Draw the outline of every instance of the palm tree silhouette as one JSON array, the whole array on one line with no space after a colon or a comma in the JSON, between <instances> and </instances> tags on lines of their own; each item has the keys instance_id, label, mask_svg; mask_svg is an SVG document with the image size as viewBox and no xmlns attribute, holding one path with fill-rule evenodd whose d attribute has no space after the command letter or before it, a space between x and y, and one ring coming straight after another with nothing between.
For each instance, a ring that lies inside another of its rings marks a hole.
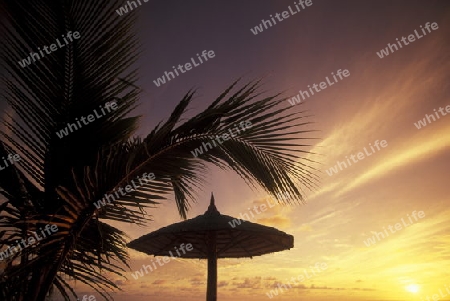
<instances>
[{"instance_id":1,"label":"palm tree silhouette","mask_svg":"<svg viewBox=\"0 0 450 301\"><path fill-rule=\"evenodd\" d=\"M68 277L90 285L106 299L112 299L108 292L119 287L102 272L107 271L121 276L128 259L125 233L105 222L109 220L144 225L148 218L145 208L152 207L173 192L179 213L184 219L196 192L201 187L209 163L237 172L248 185L258 184L271 194L289 193L292 201L304 202L298 184L312 189L318 181L311 162L301 158L304 145L295 143L298 135L312 132L302 127L310 124L301 113L290 112L278 95L262 98L259 93L260 81L252 82L237 88L237 81L232 84L202 112L185 121L181 120L196 91L188 91L165 122L161 122L144 138L132 136L138 127L139 116L130 116L136 107L140 90L136 87L137 73L133 68L140 46L132 30L135 17L132 13L120 17L113 15L122 2L118 0L99 2L87 0L27 1L6 0L0 5L4 15L1 22L2 43L1 62L4 71L2 97L8 105L3 117L0 133L0 157L18 153L20 160L0 172L0 250L14 246L49 225L57 225L58 231L4 259L5 270L0 274L0 299L11 301L42 301L53 291L58 290L66 300L78 297L67 281ZM78 31L81 37L26 67L19 65L26 52L34 52L70 31ZM251 121L252 127L196 158L190 152L214 136L228 131L245 121ZM98 209L93 205L105 195L130 184L132 180L146 172L155 174L155 179ZM117 102L116 109L60 138L56 133L79 120L111 102Z\"/></svg>"}]
</instances>

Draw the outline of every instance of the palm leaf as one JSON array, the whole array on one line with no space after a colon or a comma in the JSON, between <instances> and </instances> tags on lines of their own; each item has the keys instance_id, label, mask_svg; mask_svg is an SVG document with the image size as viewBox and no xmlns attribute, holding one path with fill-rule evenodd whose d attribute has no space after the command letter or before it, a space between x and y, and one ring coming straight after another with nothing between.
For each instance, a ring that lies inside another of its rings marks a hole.
<instances>
[{"instance_id":1,"label":"palm leaf","mask_svg":"<svg viewBox=\"0 0 450 301\"><path fill-rule=\"evenodd\" d=\"M103 271L121 276L128 263L125 233L105 222L110 221L129 222L143 225L152 217L145 212L173 194L180 215L185 218L198 190L202 188L210 164L235 171L249 185L260 187L275 196L288 193L291 197L288 201L305 202L300 187L314 188L318 181L312 161L303 158L310 145L303 141L313 132L305 112L293 112L283 104L286 100L278 95L265 97L259 92L261 85L259 81L248 83L238 88L238 80L232 84L204 110L187 120L182 119L196 91L189 90L166 121L161 123L144 138L133 137L140 117L130 115L136 107L140 90L134 85L138 73L132 68L139 50L139 44L132 33L133 15L128 14L118 18L110 18L113 10L123 4L117 0L97 3L88 0L49 2L31 0L26 3L7 0L1 3L5 16L0 26L4 40L0 54L2 66L8 75L2 78L5 89L1 96L9 104L0 132L0 156L17 152L22 160L0 173L0 193L4 199L0 204L0 250L30 236L32 232L48 224L57 224L58 232L10 257L5 270L0 276L0 298L15 301L42 300L56 288L66 300L76 296L69 279L89 284L106 299L111 299L109 291L117 288L114 282L104 275ZM23 69L17 62L30 52L50 43L67 31L80 31L81 39ZM118 102L118 109L62 138L57 137L56 132L111 101ZM95 203L129 184L144 173L154 173L155 179L99 208ZM246 121L253 125L195 158L191 153L203 143L211 143L212 136L225 134Z\"/></svg>"}]
</instances>

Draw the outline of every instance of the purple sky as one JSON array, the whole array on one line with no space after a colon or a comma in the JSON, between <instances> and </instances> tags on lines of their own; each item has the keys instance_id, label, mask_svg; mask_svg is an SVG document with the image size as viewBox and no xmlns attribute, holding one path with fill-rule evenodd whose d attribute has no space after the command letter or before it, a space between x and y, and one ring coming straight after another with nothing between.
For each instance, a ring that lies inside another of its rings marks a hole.
<instances>
[{"instance_id":1,"label":"purple sky","mask_svg":"<svg viewBox=\"0 0 450 301\"><path fill-rule=\"evenodd\" d=\"M351 74L290 110L308 110L321 139L312 141L309 149L322 155L308 158L319 161L322 181L317 191L307 193L308 204L301 206L277 206L253 220L294 235L295 249L251 259L219 261L219 300L268 300L267 292L316 263L325 262L329 267L314 278L298 285L277 297L281 300L419 300L437 293L448 285L450 261L448 246L450 242L448 169L450 165L450 117L443 117L418 130L414 124L435 110L450 105L450 87L448 81L450 73L450 1L370 1L315 1L305 9L257 35L249 30L276 13L281 13L294 5L294 1L150 1L146 3L129 13L138 14L137 30L143 45L143 52L137 64L140 74L138 85L144 90L137 113L143 115L138 135L146 135L155 125L168 116L187 91L193 87L199 90L188 115L193 115L207 106L237 78L243 77L242 83L264 77L264 89L269 95L284 91L290 98L314 83L318 84L340 69L347 69ZM206 263L194 260L179 260L136 280L127 272L127 280L116 279L123 291L117 294L117 301L170 300L205 300ZM252 191L235 174L211 168L204 191L198 191L198 201L188 213L188 219L204 213L208 205L210 192L214 191L217 207L224 214L235 216L248 212L247 208L266 202L269 198L262 190ZM156 209L148 210L154 220L145 229L126 224L116 224L134 238L181 220L171 198ZM214 50L215 57L159 87L152 82L176 65L186 63L204 50ZM397 38L412 34L427 22L437 22L438 29L381 59L375 54ZM425 212L425 217L369 247L364 243L376 233L410 215L414 210ZM340 161L377 141L386 140L388 146L331 176L327 172ZM153 258L131 250L133 273ZM78 284L76 290L101 297ZM113 10L111 18L121 18Z\"/></svg>"}]
</instances>

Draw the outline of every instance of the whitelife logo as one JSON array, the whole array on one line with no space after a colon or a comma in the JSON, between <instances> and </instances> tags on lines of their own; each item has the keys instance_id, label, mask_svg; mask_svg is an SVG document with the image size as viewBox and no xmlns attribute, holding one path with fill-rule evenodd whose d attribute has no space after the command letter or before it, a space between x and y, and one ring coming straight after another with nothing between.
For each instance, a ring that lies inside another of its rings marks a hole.
<instances>
[{"instance_id":1,"label":"whitelife logo","mask_svg":"<svg viewBox=\"0 0 450 301\"><path fill-rule=\"evenodd\" d=\"M137 279L140 277L144 276L144 271L145 269L145 274L148 274L148 270L152 271L157 269L157 267L152 259L153 268L149 265L143 265L143 268L142 268L134 273L132 273L132 278ZM192 244L188 243L186 245L183 243L179 246L179 250L176 246L174 248L180 258L182 256L179 251L180 249L183 253L183 255L187 253L185 252L194 250ZM161 263L161 258L156 256L156 260L159 266L161 267L168 263L176 257L177 257L173 255L172 251L169 251L170 255L170 257L166 256L162 258L163 263Z\"/></svg>"},{"instance_id":2,"label":"whitelife logo","mask_svg":"<svg viewBox=\"0 0 450 301\"><path fill-rule=\"evenodd\" d=\"M331 176L338 173L340 168L341 172L343 170L343 165L345 169L347 167L353 165L347 155L346 157L347 163L350 165L346 166L348 165L343 161L337 161L337 164L333 167L329 168L326 172L329 176ZM356 163L365 158L365 156L363 152L358 152L358 154L357 155L351 154L350 157L353 161L353 163ZM381 150L380 145L384 148L388 146L387 141L383 139L380 143L377 139L374 144L374 145L378 150L379 151ZM370 142L369 145L372 151L372 153L368 152L365 146L363 150L368 157L369 156L376 152L374 148ZM355 159L356 156L359 160Z\"/></svg>"},{"instance_id":3,"label":"whitelife logo","mask_svg":"<svg viewBox=\"0 0 450 301\"><path fill-rule=\"evenodd\" d=\"M211 139L210 141L205 143L204 141L200 147L191 152L196 159L198 156L203 154L203 147L205 151L205 153L209 150L214 148L213 147L210 142L213 142L214 147L217 147L216 141L220 144L221 144L229 139L237 136L238 135L234 135L232 130L231 128L227 131L231 134L224 133L220 135L216 135L216 139L212 136L208 137ZM251 128L252 126L251 122L249 121L241 121L240 124L241 130L244 131ZM240 134L240 131L238 127L235 127L234 130L236 130L237 134ZM221 137L223 140L225 141L221 141ZM208 148L209 145L209 149Z\"/></svg>"},{"instance_id":4,"label":"whitelife logo","mask_svg":"<svg viewBox=\"0 0 450 301\"><path fill-rule=\"evenodd\" d=\"M426 301L436 301L443 300L442 298L446 297L449 293L450 295L450 289L447 284L446 286L445 284L446 288L447 289L445 289L448 294L446 294L441 290L443 289L439 288L439 296L438 294L434 294L431 296L432 300L431 298L430 300L430 296L427 295L426 297ZM425 301L425 298L424 300L422 296L421 298L421 301Z\"/></svg>"},{"instance_id":5,"label":"whitelife logo","mask_svg":"<svg viewBox=\"0 0 450 301\"><path fill-rule=\"evenodd\" d=\"M294 2L295 7L296 11L291 8L292 7L288 5L289 11L284 11L280 14L280 13L276 13L275 15L276 19L280 22L294 15L312 5L312 0L308 0L304 1L303 0L299 0L298 3ZM264 31L264 27L266 29L273 26L277 24L273 16L271 14L270 16L272 22L269 20L260 20L263 22L259 25L254 27L249 30L255 35ZM302 8L301 10L299 6L299 4ZM280 18L280 15L281 15L282 18ZM269 25L269 27L266 26ZM273 25L272 24L273 21Z\"/></svg>"},{"instance_id":6,"label":"whitelife logo","mask_svg":"<svg viewBox=\"0 0 450 301\"><path fill-rule=\"evenodd\" d=\"M244 221L249 221L254 219L256 214L258 215L264 212L268 209L267 207L271 208L276 206L279 204L277 203L272 203L267 199L266 204L262 204L258 206L254 205L252 209L248 208L250 215L251 213L251 219L250 216L246 213L240 213L240 219L236 219L236 218L231 221L228 222L231 227L234 228L237 226L242 225L240 224ZM279 194L277 198L280 199L287 199L286 195ZM254 214L252 211L256 212ZM262 211L258 211L258 209L260 210Z\"/></svg>"},{"instance_id":7,"label":"whitelife logo","mask_svg":"<svg viewBox=\"0 0 450 301\"><path fill-rule=\"evenodd\" d=\"M132 1L127 1L128 6L129 6L131 12L133 10L132 3L134 6L134 8L137 8L138 6L136 3L136 2L137 1L139 4L140 7L142 5L141 0ZM127 5L123 5L125 6L121 7L118 9L116 11L119 16L123 16L121 15L128 13L128 10ZM145 3L149 1L150 0L142 0Z\"/></svg>"},{"instance_id":8,"label":"whitelife logo","mask_svg":"<svg viewBox=\"0 0 450 301\"><path fill-rule=\"evenodd\" d=\"M375 245L377 241L375 238L379 241L389 236L389 232L387 231L385 227L383 227L384 233L382 232L378 232L372 231L376 234L364 241L364 244L368 247L372 246L370 245ZM410 224L406 223L402 217L401 219L402 224L401 223L399 222L394 225L395 226L389 225L388 228L391 232L393 234L402 229L402 225L406 228L407 227L414 223L409 215L410 214L407 214ZM417 223L418 217L421 218L425 217L425 215L424 211L420 211L418 212L414 211L413 210L412 215ZM395 228L396 232L392 229Z\"/></svg>"},{"instance_id":9,"label":"whitelife logo","mask_svg":"<svg viewBox=\"0 0 450 301\"><path fill-rule=\"evenodd\" d=\"M12 165L16 162L18 162L21 158L20 159L20 155L16 154L12 155L13 154L8 154L7 159L4 158L6 157L2 157L2 158L4 165L4 167L1 162L0 165L0 171L1 171ZM7 162L8 160L9 162L9 163Z\"/></svg>"},{"instance_id":10,"label":"whitelife logo","mask_svg":"<svg viewBox=\"0 0 450 301\"><path fill-rule=\"evenodd\" d=\"M432 115L425 114L425 118L423 120L419 120L416 124L415 122L414 124L417 129L420 129L427 126L427 120L429 124L436 121L436 118ZM450 112L450 105L446 105L445 109L447 113L444 112L444 108L440 107L438 111L440 112L442 116L446 116L448 112L449 114ZM434 109L434 112L438 120L440 117L438 113L437 114L436 109ZM432 121L430 119L431 117Z\"/></svg>"},{"instance_id":11,"label":"whitelife logo","mask_svg":"<svg viewBox=\"0 0 450 301\"><path fill-rule=\"evenodd\" d=\"M308 85L309 90L311 94L311 96L314 95L314 90L316 93L320 92L328 87L333 85L339 81L336 77L337 76L339 77L342 82L344 76L346 79L346 77L350 76L349 70L345 69L342 72L340 68L339 70L336 71L336 76L333 71L331 73L333 77L334 81L334 82L330 81L330 80L327 75L326 77L326 81L321 82L318 86L315 82L312 86ZM299 90L299 94L293 97L288 99L288 102L293 106L296 104L301 103L301 101L300 96L301 96L303 100L310 97L310 94L306 91ZM318 87L319 85L320 89Z\"/></svg>"},{"instance_id":12,"label":"whitelife logo","mask_svg":"<svg viewBox=\"0 0 450 301\"><path fill-rule=\"evenodd\" d=\"M314 267L310 267L310 272L314 275L309 275L307 271L307 270L304 269L304 277L303 274L298 276L297 278L299 282L303 282L305 279L309 279L317 275L316 272L319 273L327 269L328 265L325 263L321 263L317 262ZM275 296L278 296L278 292L283 293L283 288L285 289L284 290L288 290L287 286L289 286L289 288L292 288L291 283L292 280L292 284L297 285L295 277L291 277L289 282L286 283L288 284L283 284L277 283L277 287L275 287L275 290L269 290L271 291L265 294L271 299ZM320 264L320 267L317 266Z\"/></svg>"},{"instance_id":13,"label":"whitelife logo","mask_svg":"<svg viewBox=\"0 0 450 301\"><path fill-rule=\"evenodd\" d=\"M75 41L71 38L78 39L80 38L80 33L77 31L73 32L73 36L71 31L70 31L65 35L67 36L62 35L64 43L66 44L61 44L59 40L60 39L56 39L57 45L60 47L58 48L56 44L52 44L48 47L46 46L42 47L46 54L50 54L55 51L68 45L69 43ZM30 55L26 58L28 59L22 59L24 60L18 62L21 67L24 68L30 65L31 63L31 59L33 59L33 62L36 62L36 56L39 61L44 55L43 51L38 46L38 50L41 55L40 57L38 53L36 53L30 52ZM67 38L70 42L66 41L66 36ZM48 50L49 47L51 51Z\"/></svg>"},{"instance_id":14,"label":"whitelife logo","mask_svg":"<svg viewBox=\"0 0 450 301\"><path fill-rule=\"evenodd\" d=\"M99 115L95 109L93 112L95 114L89 114L86 119L83 115L81 118L80 118L84 125L87 125L92 122L106 115L111 112L111 110L115 111L117 108L117 103L115 102L110 102L105 104L105 108L107 111L107 114L101 105L99 107L103 115ZM62 129L58 132L56 132L56 135L61 139L79 129L83 126L78 119L77 117L75 122L79 125L78 126L74 123L67 123L67 126L63 129ZM69 132L70 129L70 133Z\"/></svg>"},{"instance_id":15,"label":"whitelife logo","mask_svg":"<svg viewBox=\"0 0 450 301\"><path fill-rule=\"evenodd\" d=\"M172 66L173 70L177 76L181 75L177 72L177 68L181 73L185 73L190 70L191 70L193 65L195 67L200 66L203 62L203 61L199 54L197 52L197 58L200 63L197 64L193 57L192 59L191 57L192 66L190 62L184 64L185 71L183 68L183 65L179 64L178 67ZM166 84L166 78L168 82L172 79L175 79L175 76L173 72L169 71L168 73L166 70L162 77L158 78L152 82L159 88L162 84ZM215 57L215 53L211 50L207 52L204 50L201 55L205 61L205 62L208 61L208 57L212 59L213 58ZM172 76L172 78L169 77Z\"/></svg>"},{"instance_id":16,"label":"whitelife logo","mask_svg":"<svg viewBox=\"0 0 450 301\"><path fill-rule=\"evenodd\" d=\"M46 231L48 235L49 236L58 231L58 229L57 225L52 224L52 225L47 224L44 228L45 229L39 228L41 236L39 236L39 234L35 232L30 232L34 235L33 236L29 236L27 239L23 239L19 242L20 241L16 240L17 245L15 246L10 246L5 250L2 252L0 252L0 259L5 259L14 254L13 252L18 253L24 249L47 237L47 236L44 231ZM11 251L11 248L13 248L13 251Z\"/></svg>"},{"instance_id":17,"label":"whitelife logo","mask_svg":"<svg viewBox=\"0 0 450 301\"><path fill-rule=\"evenodd\" d=\"M118 190L122 196L125 196L127 192L128 193L132 191L134 191L139 187L144 185L150 181L155 179L155 177L154 173L144 173L142 176L142 180L146 181L143 184L139 175L137 178L139 182L140 186L135 184L134 180L131 180L132 186L131 184L126 186L125 189L125 194L123 191L124 188L121 187L113 192L116 196L118 200L120 197L118 193ZM111 201L115 201L116 199L113 194L104 193L104 198L96 202L94 202L94 206L98 209L106 205L108 201L108 205L109 203L110 205Z\"/></svg>"},{"instance_id":18,"label":"whitelife logo","mask_svg":"<svg viewBox=\"0 0 450 301\"><path fill-rule=\"evenodd\" d=\"M427 34L421 24L420 27L422 30L423 36L418 33L417 30L414 30L415 35L413 34L408 35L408 39L409 43L407 42L405 37L402 36L401 40L405 46L408 45L416 40L416 36L418 40L419 39L427 35ZM381 59L385 57L383 56L387 56L395 51L398 51L399 49L395 43L393 44L388 43L386 48L379 51L381 52L376 52L376 53L380 58ZM430 26L430 22L425 23L425 27L429 33L431 32L430 27L434 30L438 30L438 24L434 21ZM402 44L400 42L398 38L396 38L397 43L400 48L402 48ZM390 53L389 52L390 49Z\"/></svg>"}]
</instances>

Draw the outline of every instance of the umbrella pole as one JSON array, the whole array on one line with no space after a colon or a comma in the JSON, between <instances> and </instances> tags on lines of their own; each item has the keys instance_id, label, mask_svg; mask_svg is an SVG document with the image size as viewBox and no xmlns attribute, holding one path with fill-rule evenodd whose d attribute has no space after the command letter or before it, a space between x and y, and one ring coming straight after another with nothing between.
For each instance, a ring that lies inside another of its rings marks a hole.
<instances>
[{"instance_id":1,"label":"umbrella pole","mask_svg":"<svg viewBox=\"0 0 450 301\"><path fill-rule=\"evenodd\" d=\"M217 299L217 249L216 242L217 234L214 232L210 232L208 235L208 268L207 291L207 296L206 301L216 301Z\"/></svg>"}]
</instances>

